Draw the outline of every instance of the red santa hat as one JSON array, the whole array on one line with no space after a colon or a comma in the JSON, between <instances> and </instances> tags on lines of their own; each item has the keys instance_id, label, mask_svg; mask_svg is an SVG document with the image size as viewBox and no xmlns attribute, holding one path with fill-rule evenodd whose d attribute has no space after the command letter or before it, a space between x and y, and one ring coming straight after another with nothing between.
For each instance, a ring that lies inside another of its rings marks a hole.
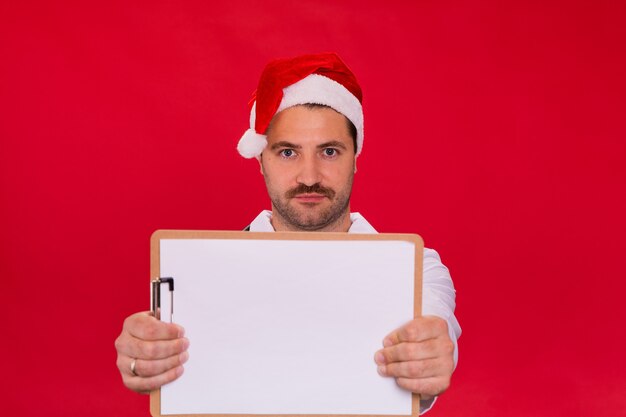
<instances>
[{"instance_id":1,"label":"red santa hat","mask_svg":"<svg viewBox=\"0 0 626 417\"><path fill-rule=\"evenodd\" d=\"M261 75L258 86L251 100L250 128L244 133L237 147L240 154L248 159L259 156L267 144L266 131L275 114L287 108L308 103L326 105L347 117L357 129L357 155L361 152L363 141L362 91L353 73L336 53L321 53L299 56L294 58L274 60L267 65Z\"/></svg>"}]
</instances>

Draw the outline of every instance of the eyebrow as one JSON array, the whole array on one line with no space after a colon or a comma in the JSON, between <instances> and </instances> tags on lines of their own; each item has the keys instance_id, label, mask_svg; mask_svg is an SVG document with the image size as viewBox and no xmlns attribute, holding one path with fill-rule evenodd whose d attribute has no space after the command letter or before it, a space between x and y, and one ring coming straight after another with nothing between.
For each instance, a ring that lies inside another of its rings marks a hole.
<instances>
[{"instance_id":1,"label":"eyebrow","mask_svg":"<svg viewBox=\"0 0 626 417\"><path fill-rule=\"evenodd\" d=\"M297 145L287 141L280 141L273 144L272 145L270 149L273 150L280 148L286 148L301 149L301 145Z\"/></svg>"},{"instance_id":2,"label":"eyebrow","mask_svg":"<svg viewBox=\"0 0 626 417\"><path fill-rule=\"evenodd\" d=\"M273 150L280 148L302 149L302 146L286 141L280 141L273 144L270 149ZM318 149L322 149L332 147L340 148L345 150L346 146L340 141L333 140L328 142L323 143L317 146Z\"/></svg>"},{"instance_id":3,"label":"eyebrow","mask_svg":"<svg viewBox=\"0 0 626 417\"><path fill-rule=\"evenodd\" d=\"M318 145L317 148L322 149L331 147L340 148L344 150L346 149L346 146L342 142L335 140Z\"/></svg>"}]
</instances>

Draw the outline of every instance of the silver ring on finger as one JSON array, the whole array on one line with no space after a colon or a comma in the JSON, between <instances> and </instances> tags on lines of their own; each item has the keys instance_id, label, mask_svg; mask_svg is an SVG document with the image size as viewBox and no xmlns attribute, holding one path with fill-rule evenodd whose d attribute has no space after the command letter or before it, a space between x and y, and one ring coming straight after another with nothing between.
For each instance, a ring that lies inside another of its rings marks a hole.
<instances>
[{"instance_id":1,"label":"silver ring on finger","mask_svg":"<svg viewBox=\"0 0 626 417\"><path fill-rule=\"evenodd\" d=\"M130 370L132 375L135 376L139 376L136 372L136 363L137 359L132 359L130 366Z\"/></svg>"}]
</instances>

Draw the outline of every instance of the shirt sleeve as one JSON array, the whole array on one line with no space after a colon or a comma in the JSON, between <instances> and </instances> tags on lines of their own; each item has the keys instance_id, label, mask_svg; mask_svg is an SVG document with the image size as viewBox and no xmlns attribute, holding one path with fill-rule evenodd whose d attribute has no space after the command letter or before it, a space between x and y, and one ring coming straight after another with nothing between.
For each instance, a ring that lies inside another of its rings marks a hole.
<instances>
[{"instance_id":1,"label":"shirt sleeve","mask_svg":"<svg viewBox=\"0 0 626 417\"><path fill-rule=\"evenodd\" d=\"M458 345L457 341L461 334L461 328L454 314L455 306L455 291L453 283L448 270L442 263L438 254L435 250L424 248L423 276L422 303L422 315L426 316L430 315L439 317L447 321L450 338L454 344L454 351L453 355L455 369L458 361ZM428 401L420 401L420 413L424 413L433 407L436 397Z\"/></svg>"}]
</instances>

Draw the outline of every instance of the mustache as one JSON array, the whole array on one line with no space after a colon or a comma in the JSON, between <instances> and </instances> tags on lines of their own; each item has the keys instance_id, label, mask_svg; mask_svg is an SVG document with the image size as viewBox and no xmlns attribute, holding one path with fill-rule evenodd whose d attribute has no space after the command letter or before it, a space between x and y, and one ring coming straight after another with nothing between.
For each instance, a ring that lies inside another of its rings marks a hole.
<instances>
[{"instance_id":1,"label":"mustache","mask_svg":"<svg viewBox=\"0 0 626 417\"><path fill-rule=\"evenodd\" d=\"M294 198L301 194L313 194L313 193L322 195L331 199L335 196L335 192L331 189L324 187L318 183L311 186L308 186L304 184L301 184L296 187L291 189L286 192L286 197L290 198Z\"/></svg>"}]
</instances>

